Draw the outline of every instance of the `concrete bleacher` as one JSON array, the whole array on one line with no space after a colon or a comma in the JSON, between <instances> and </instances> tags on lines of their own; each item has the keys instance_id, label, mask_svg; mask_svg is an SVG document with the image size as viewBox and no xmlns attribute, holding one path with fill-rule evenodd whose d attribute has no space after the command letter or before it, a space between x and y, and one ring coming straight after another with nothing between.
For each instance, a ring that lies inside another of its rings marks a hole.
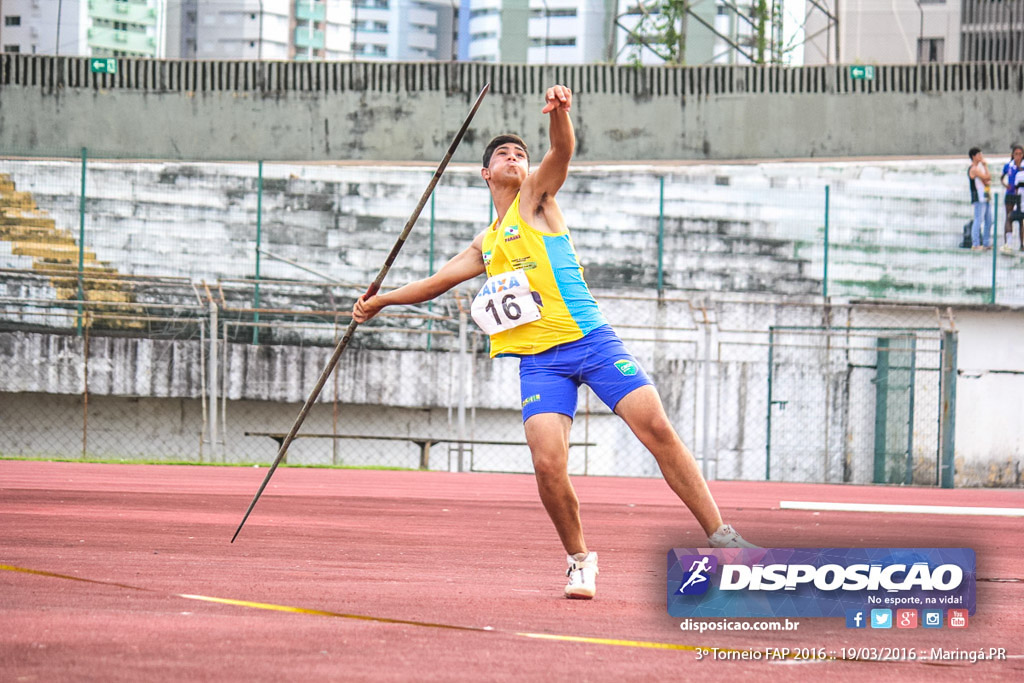
<instances>
[{"instance_id":1,"label":"concrete bleacher","mask_svg":"<svg viewBox=\"0 0 1024 683\"><path fill-rule=\"evenodd\" d=\"M663 232L662 283L669 290L807 296L821 295L825 273L825 186L830 186L828 294L843 297L938 303L987 303L991 297L992 253L958 249L961 227L970 214L965 185L965 161L943 159L903 161L581 166L574 168L559 197L590 284L605 290L657 287L659 230ZM136 287L123 300L165 300L195 306L195 292L186 284L255 278L258 226L262 278L323 282L316 275L274 257L291 260L354 289L373 280L434 170L423 166L380 166L265 164L260 197L256 163L197 164L99 161L88 165L85 235L88 266L124 276L172 279L183 286ZM16 202L29 196L46 214L5 228L2 239L12 247L1 265L26 264L24 258L65 263L79 254L71 228L78 225L77 163L51 160L7 161L3 165L22 190ZM489 220L489 196L474 166L451 167L436 191L432 234L429 202L386 282L394 285L424 276L462 249ZM997 303L1024 305L1024 258L998 256ZM332 297L285 287L260 304L264 307L313 308L330 304ZM28 234L36 229L48 231L47 241ZM433 238L434 262L428 260Z\"/></svg>"},{"instance_id":2,"label":"concrete bleacher","mask_svg":"<svg viewBox=\"0 0 1024 683\"><path fill-rule=\"evenodd\" d=\"M114 329L140 330L145 328L140 319L146 315L145 306L135 305L146 298L138 296L151 284L140 285L138 281L97 258L96 249L89 245L81 248L74 234L58 225L56 220L38 206L34 194L29 191L18 191L10 174L0 174L0 267L4 275L0 280L0 295L5 318L23 323L59 327L67 325L67 320ZM90 302L89 317L79 318L78 305L82 301ZM163 295L157 295L149 299L166 303Z\"/></svg>"}]
</instances>

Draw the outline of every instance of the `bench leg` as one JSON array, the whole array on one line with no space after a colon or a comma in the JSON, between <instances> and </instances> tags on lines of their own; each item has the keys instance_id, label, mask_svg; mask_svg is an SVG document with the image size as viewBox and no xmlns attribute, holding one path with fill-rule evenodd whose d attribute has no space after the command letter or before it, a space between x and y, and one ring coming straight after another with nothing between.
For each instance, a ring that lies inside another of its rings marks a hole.
<instances>
[{"instance_id":1,"label":"bench leg","mask_svg":"<svg viewBox=\"0 0 1024 683\"><path fill-rule=\"evenodd\" d=\"M278 453L283 443L285 437L271 437L278 445ZM287 452L283 458L282 457L281 464L287 464Z\"/></svg>"}]
</instances>

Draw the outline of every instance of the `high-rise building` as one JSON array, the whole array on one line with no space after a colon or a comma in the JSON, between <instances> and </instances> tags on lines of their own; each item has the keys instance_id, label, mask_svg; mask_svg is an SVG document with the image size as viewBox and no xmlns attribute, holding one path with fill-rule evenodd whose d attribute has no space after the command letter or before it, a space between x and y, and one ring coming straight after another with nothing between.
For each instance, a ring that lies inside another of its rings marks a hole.
<instances>
[{"instance_id":1,"label":"high-rise building","mask_svg":"<svg viewBox=\"0 0 1024 683\"><path fill-rule=\"evenodd\" d=\"M450 60L457 57L456 44L458 0L352 0L353 51L355 59L374 60L423 61Z\"/></svg>"},{"instance_id":2,"label":"high-rise building","mask_svg":"<svg viewBox=\"0 0 1024 683\"><path fill-rule=\"evenodd\" d=\"M7 52L117 57L122 56L197 59L343 60L352 58L352 0L0 0L0 48Z\"/></svg>"},{"instance_id":3,"label":"high-rise building","mask_svg":"<svg viewBox=\"0 0 1024 683\"><path fill-rule=\"evenodd\" d=\"M959 60L964 62L983 61L1024 61L1024 0L962 0Z\"/></svg>"},{"instance_id":4,"label":"high-rise building","mask_svg":"<svg viewBox=\"0 0 1024 683\"><path fill-rule=\"evenodd\" d=\"M164 7L167 0L1 0L0 5L3 21L0 31L0 47L6 52L73 55L159 57L165 56L164 46Z\"/></svg>"},{"instance_id":5,"label":"high-rise building","mask_svg":"<svg viewBox=\"0 0 1024 683\"><path fill-rule=\"evenodd\" d=\"M803 63L809 65L834 63L903 64L960 61L960 3L956 0L863 0L857 3L845 3L834 0L815 0L815 5L808 4ZM982 0L987 5L998 4L988 0ZM1009 0L1020 3L1024 0Z\"/></svg>"},{"instance_id":6,"label":"high-rise building","mask_svg":"<svg viewBox=\"0 0 1024 683\"><path fill-rule=\"evenodd\" d=\"M0 0L0 51L9 53L52 54L60 47L58 41L65 43L59 52L76 54L79 36L77 11L63 25L65 36L57 35L55 17L49 16L49 9L45 13L40 0Z\"/></svg>"},{"instance_id":7,"label":"high-rise building","mask_svg":"<svg viewBox=\"0 0 1024 683\"><path fill-rule=\"evenodd\" d=\"M195 0L177 0L168 11L168 56L182 58L280 60L342 60L351 58L352 38L352 3L347 0L218 0L214 3Z\"/></svg>"},{"instance_id":8,"label":"high-rise building","mask_svg":"<svg viewBox=\"0 0 1024 683\"><path fill-rule=\"evenodd\" d=\"M460 12L460 28L459 59L469 61L544 64L568 64L606 61L609 45L609 7L612 3L606 0L463 0Z\"/></svg>"}]
</instances>

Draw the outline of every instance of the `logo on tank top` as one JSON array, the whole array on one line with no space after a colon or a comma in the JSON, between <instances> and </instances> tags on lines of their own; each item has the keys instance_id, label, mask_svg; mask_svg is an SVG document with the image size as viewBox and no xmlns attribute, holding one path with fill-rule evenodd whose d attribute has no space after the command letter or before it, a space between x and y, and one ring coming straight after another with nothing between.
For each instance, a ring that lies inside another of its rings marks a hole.
<instances>
[{"instance_id":1,"label":"logo on tank top","mask_svg":"<svg viewBox=\"0 0 1024 683\"><path fill-rule=\"evenodd\" d=\"M485 267L490 265L493 255L492 251L488 250L483 252L482 256Z\"/></svg>"},{"instance_id":2,"label":"logo on tank top","mask_svg":"<svg viewBox=\"0 0 1024 683\"><path fill-rule=\"evenodd\" d=\"M516 240L520 239L521 237L519 230L519 226L515 225L511 225L506 228L503 235L506 243Z\"/></svg>"},{"instance_id":3,"label":"logo on tank top","mask_svg":"<svg viewBox=\"0 0 1024 683\"><path fill-rule=\"evenodd\" d=\"M514 269L527 271L537 269L537 263L529 256L524 256L526 257L515 258L510 261Z\"/></svg>"}]
</instances>

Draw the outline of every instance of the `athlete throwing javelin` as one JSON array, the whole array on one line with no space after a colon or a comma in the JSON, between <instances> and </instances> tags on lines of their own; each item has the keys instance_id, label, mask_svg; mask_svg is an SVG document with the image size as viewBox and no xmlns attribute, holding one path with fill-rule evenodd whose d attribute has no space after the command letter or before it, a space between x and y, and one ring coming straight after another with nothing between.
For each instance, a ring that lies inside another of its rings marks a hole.
<instances>
[{"instance_id":1,"label":"athlete throwing javelin","mask_svg":"<svg viewBox=\"0 0 1024 683\"><path fill-rule=\"evenodd\" d=\"M585 383L624 421L656 459L666 481L704 529L711 547L753 547L723 520L694 459L670 423L653 383L609 326L585 282L565 221L555 197L566 179L576 140L570 116L573 95L568 87L557 85L547 89L542 113L549 114L550 146L536 170L530 173L528 147L520 137L508 133L492 139L484 151L481 175L490 190L498 218L461 252L430 277L356 302L353 317L362 324L388 305L424 303L485 272L489 278L473 302L473 318L491 336L491 355L519 357L523 419L540 497L568 554L566 597L589 599L596 595L597 553L589 550L584 540L577 497L567 472L570 427L576 410L578 385Z\"/></svg>"}]
</instances>

